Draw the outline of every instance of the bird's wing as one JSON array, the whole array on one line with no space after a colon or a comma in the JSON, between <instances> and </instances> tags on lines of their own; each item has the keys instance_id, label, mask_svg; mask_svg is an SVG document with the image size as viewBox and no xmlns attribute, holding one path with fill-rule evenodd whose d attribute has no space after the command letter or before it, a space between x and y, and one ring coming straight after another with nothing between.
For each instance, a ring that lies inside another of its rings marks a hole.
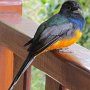
<instances>
[{"instance_id":1,"label":"bird's wing","mask_svg":"<svg viewBox=\"0 0 90 90\"><path fill-rule=\"evenodd\" d=\"M60 25L57 25L51 26L45 29L39 36L39 38L38 36L36 40L35 38L35 40L30 47L29 50L32 54L37 54L41 52L49 46L58 41L59 40L66 38L69 38L73 36L74 35L74 31L75 31L72 23L68 22L69 23L64 23Z\"/></svg>"},{"instance_id":2,"label":"bird's wing","mask_svg":"<svg viewBox=\"0 0 90 90\"><path fill-rule=\"evenodd\" d=\"M31 44L32 44L32 42L36 40L42 32L46 27L46 22L45 22L41 24L38 28L34 36L34 38L33 38L26 43L25 44L24 46L26 47L27 46Z\"/></svg>"},{"instance_id":3,"label":"bird's wing","mask_svg":"<svg viewBox=\"0 0 90 90\"><path fill-rule=\"evenodd\" d=\"M62 25L64 23L68 22L67 18L66 18L63 16L59 14L57 14L53 16L49 19L41 24L38 28L34 36L34 38L33 38L24 45L25 46L32 44L34 42L39 38L43 31L44 31L49 27L60 25Z\"/></svg>"}]
</instances>

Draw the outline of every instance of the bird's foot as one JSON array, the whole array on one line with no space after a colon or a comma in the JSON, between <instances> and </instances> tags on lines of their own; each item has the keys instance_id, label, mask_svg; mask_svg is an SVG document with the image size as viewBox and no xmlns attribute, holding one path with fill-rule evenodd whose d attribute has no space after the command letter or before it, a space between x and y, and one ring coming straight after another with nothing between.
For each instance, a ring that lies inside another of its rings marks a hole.
<instances>
[{"instance_id":1,"label":"bird's foot","mask_svg":"<svg viewBox=\"0 0 90 90\"><path fill-rule=\"evenodd\" d=\"M58 49L59 53L72 53L72 50L71 52L69 48L64 48L62 49Z\"/></svg>"}]
</instances>

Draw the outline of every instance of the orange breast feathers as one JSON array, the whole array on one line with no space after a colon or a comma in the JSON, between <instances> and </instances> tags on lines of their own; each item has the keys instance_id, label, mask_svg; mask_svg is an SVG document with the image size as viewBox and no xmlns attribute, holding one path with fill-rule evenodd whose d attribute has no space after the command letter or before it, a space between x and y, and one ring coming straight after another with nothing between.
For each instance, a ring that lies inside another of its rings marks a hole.
<instances>
[{"instance_id":1,"label":"orange breast feathers","mask_svg":"<svg viewBox=\"0 0 90 90\"><path fill-rule=\"evenodd\" d=\"M51 46L47 48L47 50L51 50L55 49L64 48L69 46L75 43L79 40L82 35L82 31L81 33L80 30L76 30L75 33L75 35L71 38L64 39L56 42L56 43Z\"/></svg>"}]
</instances>

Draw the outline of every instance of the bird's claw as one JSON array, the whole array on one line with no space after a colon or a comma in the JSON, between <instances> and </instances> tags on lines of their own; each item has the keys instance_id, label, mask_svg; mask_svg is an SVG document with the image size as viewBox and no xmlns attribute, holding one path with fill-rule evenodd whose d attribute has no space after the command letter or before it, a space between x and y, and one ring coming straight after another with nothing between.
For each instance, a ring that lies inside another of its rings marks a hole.
<instances>
[{"instance_id":1,"label":"bird's claw","mask_svg":"<svg viewBox=\"0 0 90 90\"><path fill-rule=\"evenodd\" d=\"M65 49L58 49L59 53L72 53L72 51L71 51L67 48L63 48Z\"/></svg>"}]
</instances>

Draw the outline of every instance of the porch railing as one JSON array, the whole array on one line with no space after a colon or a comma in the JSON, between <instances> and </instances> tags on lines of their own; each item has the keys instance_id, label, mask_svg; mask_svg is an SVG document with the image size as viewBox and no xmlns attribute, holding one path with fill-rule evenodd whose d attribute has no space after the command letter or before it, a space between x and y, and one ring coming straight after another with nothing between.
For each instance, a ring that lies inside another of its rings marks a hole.
<instances>
[{"instance_id":1,"label":"porch railing","mask_svg":"<svg viewBox=\"0 0 90 90\"><path fill-rule=\"evenodd\" d=\"M45 72L46 74L46 90L67 90L67 88L71 90L90 90L90 51L87 49L79 45L75 44L70 47L69 48L72 53L61 53L61 54L57 51L53 51L45 53L42 55L37 57L35 61L34 61L32 65L33 65L37 68ZM28 20L23 18L19 16L18 17L19 19L17 23L12 22L5 20L7 21L0 21L0 45L9 48L14 54L14 68L13 75L15 76L20 67L25 59L28 53L27 50L28 49L24 47L24 44L31 38L32 38L38 25L35 24L32 20ZM15 87L15 90L30 90L31 71L31 67L29 67L29 68L25 73L19 81Z\"/></svg>"}]
</instances>

